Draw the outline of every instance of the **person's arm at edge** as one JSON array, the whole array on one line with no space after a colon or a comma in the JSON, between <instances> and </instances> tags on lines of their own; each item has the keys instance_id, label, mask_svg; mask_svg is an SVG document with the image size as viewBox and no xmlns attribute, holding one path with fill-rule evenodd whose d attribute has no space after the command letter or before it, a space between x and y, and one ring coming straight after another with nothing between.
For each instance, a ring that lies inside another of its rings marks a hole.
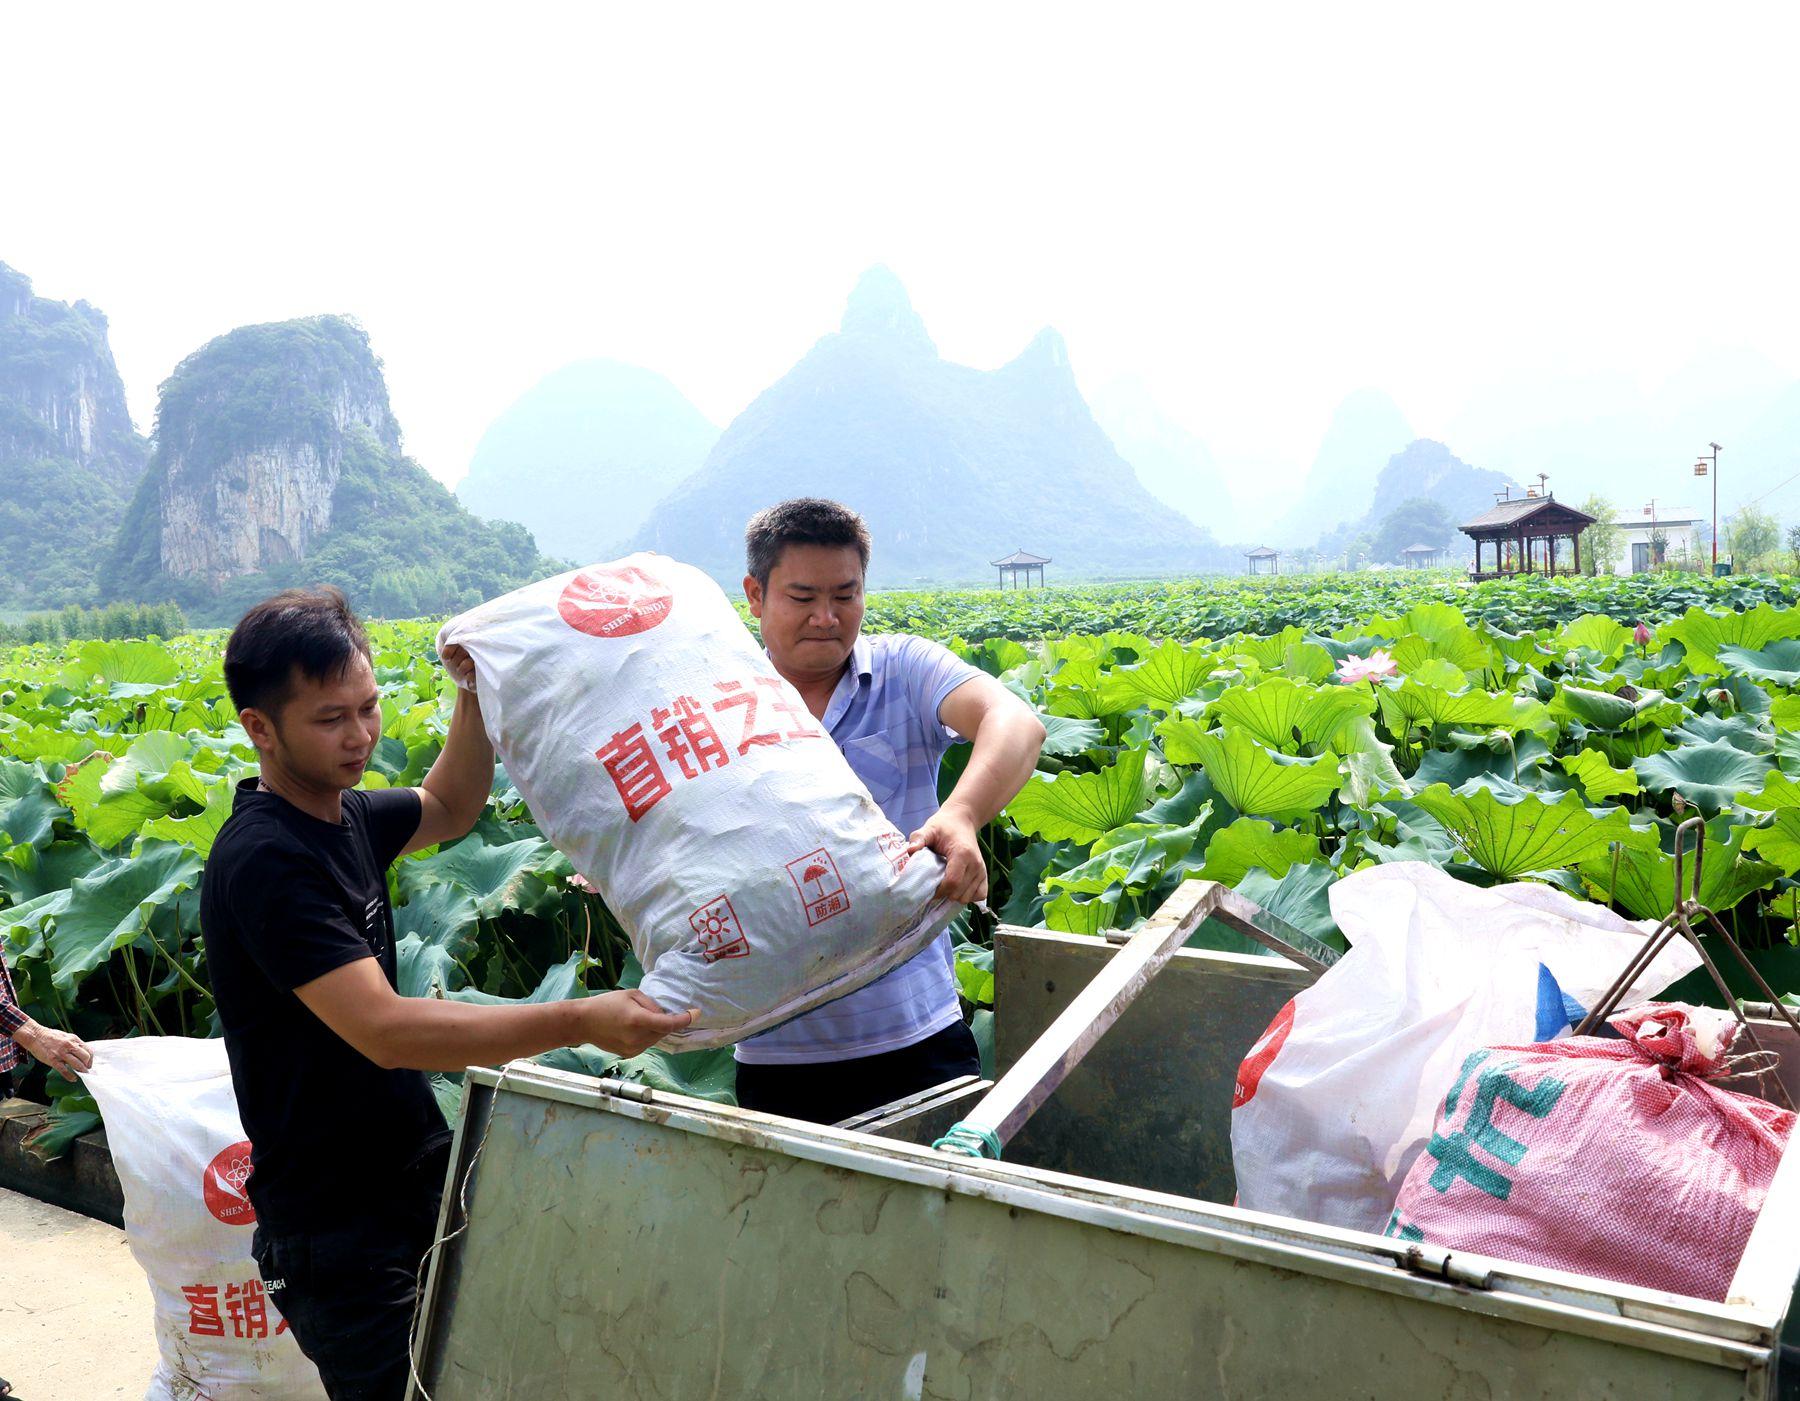
<instances>
[{"instance_id":1,"label":"person's arm at edge","mask_svg":"<svg viewBox=\"0 0 1800 1401\"><path fill-rule=\"evenodd\" d=\"M971 677L945 696L939 707L938 720L971 741L972 751L963 774L936 814L909 837L909 851L929 847L947 862L938 894L961 904L986 898L988 883L977 834L1019 792L1035 768L1046 733L1041 721L1020 699L988 675Z\"/></svg>"},{"instance_id":2,"label":"person's arm at edge","mask_svg":"<svg viewBox=\"0 0 1800 1401\"><path fill-rule=\"evenodd\" d=\"M504 1007L471 1005L445 999L402 997L389 985L379 963L373 957L356 959L293 989L303 1004L350 1046L382 1068L456 1072L476 1064L496 1064L568 1045L593 1044L622 1056L633 1056L692 1022L692 1012L668 1013L637 989L563 1001Z\"/></svg>"},{"instance_id":3,"label":"person's arm at edge","mask_svg":"<svg viewBox=\"0 0 1800 1401\"><path fill-rule=\"evenodd\" d=\"M402 849L402 855L463 837L472 829L487 804L494 778L495 754L484 727L478 698L473 690L460 684L444 746L417 790L421 814L417 830ZM473 684L474 668L466 650L454 645L446 650L444 661L453 674Z\"/></svg>"}]
</instances>

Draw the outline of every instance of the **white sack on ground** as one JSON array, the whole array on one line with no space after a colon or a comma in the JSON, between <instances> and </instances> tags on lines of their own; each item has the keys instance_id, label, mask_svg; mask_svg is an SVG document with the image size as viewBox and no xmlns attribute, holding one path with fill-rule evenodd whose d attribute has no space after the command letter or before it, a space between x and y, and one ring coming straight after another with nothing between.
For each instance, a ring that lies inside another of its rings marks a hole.
<instances>
[{"instance_id":1,"label":"white sack on ground","mask_svg":"<svg viewBox=\"0 0 1800 1401\"><path fill-rule=\"evenodd\" d=\"M326 1396L313 1364L305 1358L265 1293L251 1250L255 1213L243 1189L250 1170L250 1147L241 1127L223 1040L174 1037L145 1037L92 1043L93 1065L81 1078L99 1104L115 1169L122 1185L127 1243L150 1280L160 1361L145 1397L149 1401L317 1401Z\"/></svg>"},{"instance_id":2,"label":"white sack on ground","mask_svg":"<svg viewBox=\"0 0 1800 1401\"><path fill-rule=\"evenodd\" d=\"M728 1045L864 985L925 948L953 911L933 896L944 868L932 852L904 855L905 837L891 825L793 687L780 678L717 585L700 571L657 554L641 553L529 585L453 619L439 632L438 647L461 644L473 658L486 730L539 827L603 895L647 972L641 989L668 1010L694 1009L694 1026L664 1044L682 1050Z\"/></svg>"},{"instance_id":3,"label":"white sack on ground","mask_svg":"<svg viewBox=\"0 0 1800 1401\"><path fill-rule=\"evenodd\" d=\"M1283 1009L1247 1055L1239 1071L1230 1125L1239 1206L1357 1230L1382 1231L1408 1171L1430 1136L1437 1110L1469 1052L1485 1046L1533 1043L1569 1033L1567 1000L1589 1009L1619 975L1656 922L1631 923L1599 905L1579 901L1546 885L1522 883L1480 889L1422 862L1374 866L1346 877L1330 887L1331 912L1352 949ZM1636 981L1620 1006L1648 1000L1700 963L1692 947L1677 938Z\"/></svg>"}]
</instances>

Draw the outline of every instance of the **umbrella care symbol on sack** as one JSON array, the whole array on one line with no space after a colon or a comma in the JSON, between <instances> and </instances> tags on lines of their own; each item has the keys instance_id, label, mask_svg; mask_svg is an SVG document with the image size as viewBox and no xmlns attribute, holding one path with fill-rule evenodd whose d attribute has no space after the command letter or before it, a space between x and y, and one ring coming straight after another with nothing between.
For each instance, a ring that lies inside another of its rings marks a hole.
<instances>
[{"instance_id":1,"label":"umbrella care symbol on sack","mask_svg":"<svg viewBox=\"0 0 1800 1401\"><path fill-rule=\"evenodd\" d=\"M809 927L849 910L848 896L834 862L826 850L819 848L786 864L786 868L800 896L807 915Z\"/></svg>"},{"instance_id":2,"label":"umbrella care symbol on sack","mask_svg":"<svg viewBox=\"0 0 1800 1401\"><path fill-rule=\"evenodd\" d=\"M222 1149L211 1161L203 1172L202 1185L204 1203L215 1218L227 1225L255 1225L256 1217L246 1189L251 1170L252 1142L244 1140Z\"/></svg>"},{"instance_id":3,"label":"umbrella care symbol on sack","mask_svg":"<svg viewBox=\"0 0 1800 1401\"><path fill-rule=\"evenodd\" d=\"M592 636L607 639L639 634L654 628L668 616L674 600L671 589L644 569L634 565L597 567L579 572L565 588L558 602L558 614L570 627Z\"/></svg>"}]
</instances>

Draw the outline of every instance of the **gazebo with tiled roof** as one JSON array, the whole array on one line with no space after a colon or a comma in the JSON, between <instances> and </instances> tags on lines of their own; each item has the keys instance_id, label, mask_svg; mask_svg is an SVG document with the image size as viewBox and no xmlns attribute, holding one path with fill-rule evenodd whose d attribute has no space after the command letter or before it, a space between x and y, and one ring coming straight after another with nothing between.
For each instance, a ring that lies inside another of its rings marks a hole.
<instances>
[{"instance_id":1,"label":"gazebo with tiled roof","mask_svg":"<svg viewBox=\"0 0 1800 1401\"><path fill-rule=\"evenodd\" d=\"M1038 587L1044 585L1043 568L1051 559L1034 555L1021 549L1004 558L990 562L999 570L999 588L1006 589L1009 577L1015 589L1019 587L1019 575L1024 574L1024 587L1031 587L1031 571L1036 570Z\"/></svg>"},{"instance_id":2,"label":"gazebo with tiled roof","mask_svg":"<svg viewBox=\"0 0 1800 1401\"><path fill-rule=\"evenodd\" d=\"M1511 497L1510 488L1496 496L1496 505L1459 527L1475 541L1476 553L1470 579L1479 580L1537 574L1580 573L1579 535L1596 521L1594 517L1558 501L1550 491L1531 487L1523 497ZM1568 564L1559 560L1559 543L1568 542ZM1483 553L1491 548L1493 553L1490 568Z\"/></svg>"}]
</instances>

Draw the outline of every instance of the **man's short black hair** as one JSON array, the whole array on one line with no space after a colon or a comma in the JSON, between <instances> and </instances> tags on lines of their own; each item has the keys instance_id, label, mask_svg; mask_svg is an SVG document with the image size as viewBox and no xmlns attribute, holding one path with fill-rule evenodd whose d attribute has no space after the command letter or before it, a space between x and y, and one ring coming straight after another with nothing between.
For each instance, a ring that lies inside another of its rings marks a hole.
<instances>
[{"instance_id":1,"label":"man's short black hair","mask_svg":"<svg viewBox=\"0 0 1800 1401\"><path fill-rule=\"evenodd\" d=\"M867 526L856 512L836 501L819 498L793 498L764 509L753 516L746 527L746 572L765 587L786 546L797 544L855 548L866 574L872 542Z\"/></svg>"},{"instance_id":2,"label":"man's short black hair","mask_svg":"<svg viewBox=\"0 0 1800 1401\"><path fill-rule=\"evenodd\" d=\"M237 710L257 709L273 718L291 696L296 672L310 681L326 681L341 677L357 653L368 659L371 653L366 634L343 593L333 586L285 590L251 608L235 626L226 645L223 668L228 691Z\"/></svg>"}]
</instances>

